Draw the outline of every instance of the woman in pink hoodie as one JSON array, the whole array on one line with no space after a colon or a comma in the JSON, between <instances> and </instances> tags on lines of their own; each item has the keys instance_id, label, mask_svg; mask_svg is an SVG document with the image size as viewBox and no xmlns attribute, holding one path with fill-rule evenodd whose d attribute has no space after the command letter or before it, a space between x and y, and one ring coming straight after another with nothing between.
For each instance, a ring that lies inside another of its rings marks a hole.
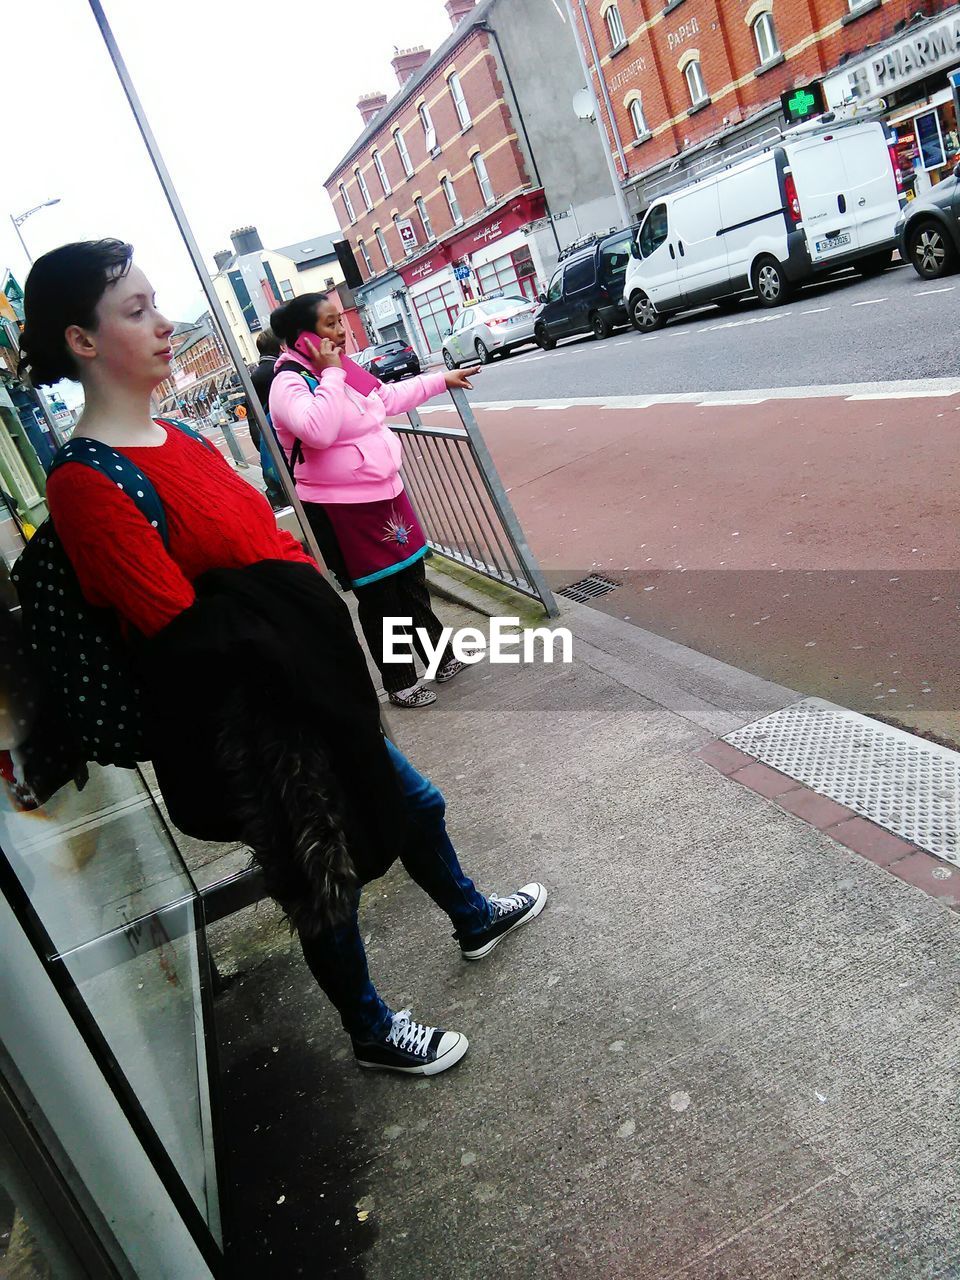
<instances>
[{"instance_id":1,"label":"woman in pink hoodie","mask_svg":"<svg viewBox=\"0 0 960 1280\"><path fill-rule=\"evenodd\" d=\"M271 328L284 345L269 394L270 418L288 460L298 493L327 564L343 588L355 591L361 627L392 704L404 707L423 707L435 701L437 695L419 682L412 653L407 662L383 662L383 618L412 618L412 628L406 629L423 660L428 660L415 629L424 628L435 650L443 628L431 606L423 561L428 551L425 536L400 479L402 452L397 436L386 424L387 417L409 411L451 387L470 388L476 368L426 374L395 385L383 384L344 355L346 336L340 312L324 293L297 296L271 314ZM437 669L436 681L443 684L463 669L463 664L445 652Z\"/></svg>"}]
</instances>

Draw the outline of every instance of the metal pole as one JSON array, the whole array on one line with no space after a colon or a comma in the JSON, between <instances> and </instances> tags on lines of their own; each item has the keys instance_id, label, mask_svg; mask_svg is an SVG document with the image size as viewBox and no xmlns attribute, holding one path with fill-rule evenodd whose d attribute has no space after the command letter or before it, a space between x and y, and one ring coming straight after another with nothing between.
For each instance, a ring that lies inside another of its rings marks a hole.
<instances>
[{"instance_id":1,"label":"metal pole","mask_svg":"<svg viewBox=\"0 0 960 1280\"><path fill-rule=\"evenodd\" d=\"M618 134L606 83L601 70L600 61L589 20L581 0L579 0L582 20L590 46L597 78L611 124L616 134L615 144L625 176L629 169L621 141ZM622 187L622 181L613 162L610 138L598 107L596 122L602 142L605 157L623 225L627 227L631 222ZM572 0L564 0L571 27L571 33L575 43L583 72L588 86L593 90L593 71L589 68L577 30Z\"/></svg>"},{"instance_id":2,"label":"metal pole","mask_svg":"<svg viewBox=\"0 0 960 1280\"><path fill-rule=\"evenodd\" d=\"M465 392L454 388L449 392L467 432L479 463L485 485L499 512L507 532L517 551L524 569L532 585L536 588L548 616L555 617L559 615L559 610L553 595L528 545L525 535L504 489Z\"/></svg>"},{"instance_id":3,"label":"metal pole","mask_svg":"<svg viewBox=\"0 0 960 1280\"><path fill-rule=\"evenodd\" d=\"M176 223L199 278L211 312L216 321L235 367L248 403L275 464L278 475L298 519L309 549L319 564L323 564L322 555L297 494L281 449L265 418L259 399L252 385L245 361L224 313L220 300L214 289L206 266L157 143L99 0L88 1L140 131Z\"/></svg>"},{"instance_id":4,"label":"metal pole","mask_svg":"<svg viewBox=\"0 0 960 1280\"><path fill-rule=\"evenodd\" d=\"M13 215L10 215L10 219L22 248L25 257L29 265L33 266L33 260L23 238L18 221Z\"/></svg>"}]
</instances>

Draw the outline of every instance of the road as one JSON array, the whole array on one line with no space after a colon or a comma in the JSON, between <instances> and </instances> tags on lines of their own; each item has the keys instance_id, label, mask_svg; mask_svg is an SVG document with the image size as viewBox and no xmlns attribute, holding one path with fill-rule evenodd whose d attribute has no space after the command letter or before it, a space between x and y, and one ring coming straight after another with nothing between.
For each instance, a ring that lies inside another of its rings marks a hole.
<instances>
[{"instance_id":1,"label":"road","mask_svg":"<svg viewBox=\"0 0 960 1280\"><path fill-rule=\"evenodd\" d=\"M909 266L901 265L868 282L852 274L806 287L793 303L768 311L749 299L730 315L711 307L670 321L664 329L649 337L624 329L602 343L590 338L567 339L549 354L527 347L486 367L477 379L473 399L482 402L527 401L551 398L806 386L960 376L960 344L957 335L960 306L960 276L924 283Z\"/></svg>"}]
</instances>

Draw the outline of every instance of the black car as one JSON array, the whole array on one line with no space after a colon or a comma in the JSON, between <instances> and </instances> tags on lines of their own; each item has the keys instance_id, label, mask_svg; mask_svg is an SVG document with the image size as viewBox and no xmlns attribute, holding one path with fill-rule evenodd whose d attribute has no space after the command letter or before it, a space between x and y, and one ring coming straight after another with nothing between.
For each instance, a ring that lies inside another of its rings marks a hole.
<instances>
[{"instance_id":1,"label":"black car","mask_svg":"<svg viewBox=\"0 0 960 1280\"><path fill-rule=\"evenodd\" d=\"M537 343L543 350L551 350L559 337L592 332L598 339L608 337L616 326L628 325L629 319L623 301L624 285L634 228L607 233L569 247L563 252L546 294L540 297L541 306L535 317L534 335Z\"/></svg>"},{"instance_id":2,"label":"black car","mask_svg":"<svg viewBox=\"0 0 960 1280\"><path fill-rule=\"evenodd\" d=\"M936 279L960 268L960 163L951 176L943 180L930 191L908 203L901 213L895 228L898 237L901 256L910 262L923 279Z\"/></svg>"},{"instance_id":3,"label":"black car","mask_svg":"<svg viewBox=\"0 0 960 1280\"><path fill-rule=\"evenodd\" d=\"M420 362L412 347L401 340L394 340L368 347L357 356L357 363L384 382L397 381L408 376L420 374L421 370Z\"/></svg>"}]
</instances>

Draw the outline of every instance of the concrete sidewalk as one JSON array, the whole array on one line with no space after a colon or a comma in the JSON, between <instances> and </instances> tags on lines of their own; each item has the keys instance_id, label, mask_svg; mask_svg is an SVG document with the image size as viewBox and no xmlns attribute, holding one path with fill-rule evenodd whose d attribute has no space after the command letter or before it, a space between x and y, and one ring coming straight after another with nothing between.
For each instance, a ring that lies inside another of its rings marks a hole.
<instances>
[{"instance_id":1,"label":"concrete sidewalk","mask_svg":"<svg viewBox=\"0 0 960 1280\"><path fill-rule=\"evenodd\" d=\"M477 965L464 965L445 919L398 867L365 893L363 915L372 975L389 1003L468 1034L472 1050L456 1070L427 1082L368 1075L353 1067L348 1043L270 903L244 912L209 931L218 963L236 978L217 1002L235 1219L234 1274L246 1277L363 1276L373 1280L485 1280L487 1276L643 1280L960 1278L960 1129L958 1121L958 914L711 768L695 754L717 736L791 702L796 695L582 606L570 605L561 620L575 635L572 667L474 666L443 689L430 711L390 713L399 744L448 796L448 822L465 866L484 890L509 891L530 879L542 879L552 894L544 915ZM469 609L441 602L446 623L478 625Z\"/></svg>"}]
</instances>

